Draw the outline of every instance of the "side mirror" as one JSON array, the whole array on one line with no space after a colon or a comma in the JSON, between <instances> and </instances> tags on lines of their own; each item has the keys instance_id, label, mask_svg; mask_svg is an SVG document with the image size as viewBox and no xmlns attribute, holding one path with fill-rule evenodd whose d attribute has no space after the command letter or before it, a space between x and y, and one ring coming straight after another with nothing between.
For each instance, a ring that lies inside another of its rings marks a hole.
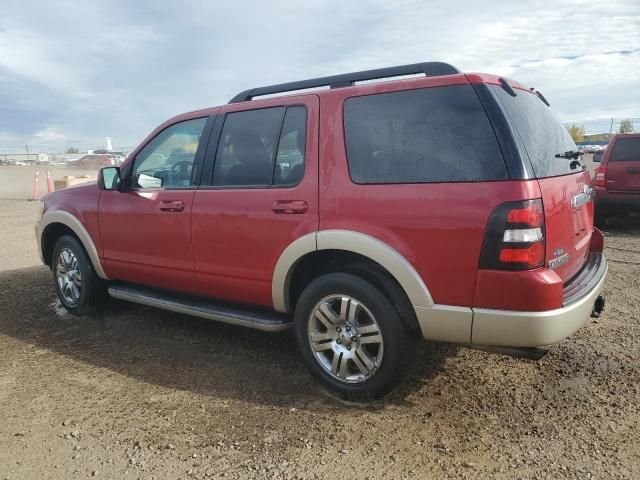
<instances>
[{"instance_id":1,"label":"side mirror","mask_svg":"<svg viewBox=\"0 0 640 480\"><path fill-rule=\"evenodd\" d=\"M121 182L120 171L120 167L105 167L100 169L98 177L98 187L102 190L118 190Z\"/></svg>"}]
</instances>

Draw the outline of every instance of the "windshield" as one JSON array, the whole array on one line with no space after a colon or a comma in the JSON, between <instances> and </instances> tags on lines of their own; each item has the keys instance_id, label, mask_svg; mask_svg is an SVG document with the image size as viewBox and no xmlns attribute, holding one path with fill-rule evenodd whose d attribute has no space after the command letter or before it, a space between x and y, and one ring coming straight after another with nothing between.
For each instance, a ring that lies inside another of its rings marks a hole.
<instances>
[{"instance_id":1,"label":"windshield","mask_svg":"<svg viewBox=\"0 0 640 480\"><path fill-rule=\"evenodd\" d=\"M531 163L536 178L541 178L557 176L580 172L585 168L581 159L559 158L555 156L569 152L576 152L578 148L566 129L545 103L534 94L516 89L517 96L513 97L500 86L491 85L492 89L512 125L516 130L515 134L520 138Z\"/></svg>"}]
</instances>

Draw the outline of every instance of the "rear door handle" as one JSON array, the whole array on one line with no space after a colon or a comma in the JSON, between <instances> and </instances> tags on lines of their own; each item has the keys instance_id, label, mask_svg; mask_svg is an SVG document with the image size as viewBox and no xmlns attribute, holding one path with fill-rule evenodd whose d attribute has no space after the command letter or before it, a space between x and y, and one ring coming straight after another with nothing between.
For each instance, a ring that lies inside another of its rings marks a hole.
<instances>
[{"instance_id":1,"label":"rear door handle","mask_svg":"<svg viewBox=\"0 0 640 480\"><path fill-rule=\"evenodd\" d=\"M161 201L159 207L161 211L174 212L182 212L184 209L185 205L183 201Z\"/></svg>"},{"instance_id":2,"label":"rear door handle","mask_svg":"<svg viewBox=\"0 0 640 480\"><path fill-rule=\"evenodd\" d=\"M306 201L300 200L280 200L274 202L272 208L274 213L281 214L301 214L306 213L308 209L308 205Z\"/></svg>"},{"instance_id":3,"label":"rear door handle","mask_svg":"<svg viewBox=\"0 0 640 480\"><path fill-rule=\"evenodd\" d=\"M636 167L628 167L630 168L626 168L626 172L632 174L640 174L640 168Z\"/></svg>"}]
</instances>

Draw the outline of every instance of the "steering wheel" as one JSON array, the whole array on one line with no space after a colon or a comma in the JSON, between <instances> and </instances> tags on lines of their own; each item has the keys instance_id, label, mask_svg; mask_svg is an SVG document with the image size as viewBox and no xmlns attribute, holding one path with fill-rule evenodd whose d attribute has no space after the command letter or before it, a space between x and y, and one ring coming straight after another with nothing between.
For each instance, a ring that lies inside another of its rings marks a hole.
<instances>
[{"instance_id":1,"label":"steering wheel","mask_svg":"<svg viewBox=\"0 0 640 480\"><path fill-rule=\"evenodd\" d=\"M191 161L182 160L176 162L170 167L169 172L169 181L170 185L175 186L185 186L191 183L191 177L193 162Z\"/></svg>"}]
</instances>

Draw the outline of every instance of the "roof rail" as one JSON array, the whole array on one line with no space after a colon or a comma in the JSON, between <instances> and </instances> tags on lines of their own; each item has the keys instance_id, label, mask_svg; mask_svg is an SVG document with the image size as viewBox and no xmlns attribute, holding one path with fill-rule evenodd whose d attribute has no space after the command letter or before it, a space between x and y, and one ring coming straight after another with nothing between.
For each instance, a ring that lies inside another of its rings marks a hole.
<instances>
[{"instance_id":1,"label":"roof rail","mask_svg":"<svg viewBox=\"0 0 640 480\"><path fill-rule=\"evenodd\" d=\"M317 78L250 89L242 92L231 99L229 103L236 103L250 100L254 97L299 90L328 86L332 89L352 86L354 82L423 73L427 76L440 76L457 74L461 73L458 69L449 64L441 62L425 62L400 66L383 68L350 73Z\"/></svg>"}]
</instances>

